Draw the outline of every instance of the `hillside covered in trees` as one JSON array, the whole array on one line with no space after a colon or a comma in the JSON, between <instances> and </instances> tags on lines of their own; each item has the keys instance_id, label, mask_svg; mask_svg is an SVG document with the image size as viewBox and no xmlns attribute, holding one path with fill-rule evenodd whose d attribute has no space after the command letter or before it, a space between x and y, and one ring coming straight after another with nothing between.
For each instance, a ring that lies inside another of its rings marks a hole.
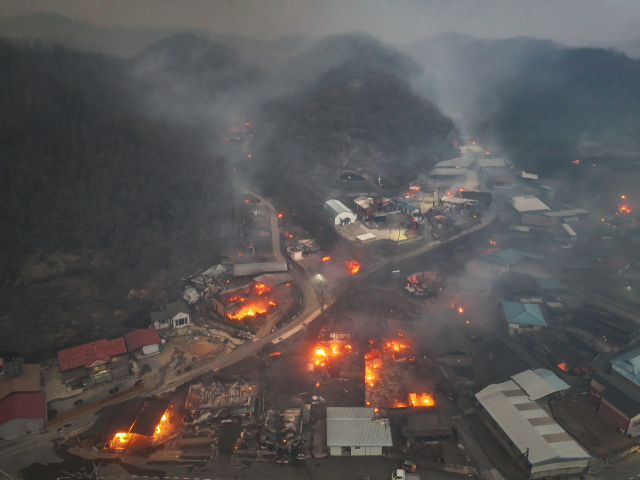
<instances>
[{"instance_id":1,"label":"hillside covered in trees","mask_svg":"<svg viewBox=\"0 0 640 480\"><path fill-rule=\"evenodd\" d=\"M189 266L194 257L214 258L223 240L221 229L231 197L225 159L218 155L209 137L216 132L203 132L149 113L148 105L156 84L144 83L144 74L131 72L139 63L54 47L0 40L0 309L0 345L27 355L46 354L70 344L120 333L134 320L136 311L147 311L151 295L131 295L131 289L165 276L164 289L175 295L180 284L170 288L170 280L182 264ZM238 63L224 66L225 84L192 83L192 91L203 87L213 96L248 82L244 68L233 70ZM181 64L178 75L204 79L213 78L220 65L211 61L199 78ZM41 331L43 341L37 345L29 340L32 329ZM166 48L171 58L171 38L154 51ZM156 74L147 64L147 74Z\"/></svg>"},{"instance_id":2,"label":"hillside covered in trees","mask_svg":"<svg viewBox=\"0 0 640 480\"><path fill-rule=\"evenodd\" d=\"M597 143L606 148L634 151L640 150L640 62L615 51L593 48L567 48L548 41L529 38L516 38L500 40L487 40L447 33L408 45L405 50L424 66L425 75L417 84L425 92L485 141L500 145L513 161L525 168L548 174L565 168L577 157L580 145L588 142Z\"/></svg>"},{"instance_id":3,"label":"hillside covered in trees","mask_svg":"<svg viewBox=\"0 0 640 480\"><path fill-rule=\"evenodd\" d=\"M309 210L302 218L314 217L324 200L319 193L329 188L341 170L356 170L376 178L381 175L387 185L403 185L437 161L455 156L457 152L453 144L457 134L453 122L442 114L435 105L412 92L408 78L419 70L411 60L376 40L363 35L331 36L292 61L296 66L292 74L296 82L308 82L298 92L268 103L263 110L264 117L272 126L272 132L262 154L263 160L256 170L257 180L265 191L302 212ZM320 71L317 65L326 65L326 70ZM313 185L313 192L304 186ZM315 67L305 68L316 61ZM336 52L337 60L330 52ZM296 72L302 72L296 79Z\"/></svg>"}]
</instances>

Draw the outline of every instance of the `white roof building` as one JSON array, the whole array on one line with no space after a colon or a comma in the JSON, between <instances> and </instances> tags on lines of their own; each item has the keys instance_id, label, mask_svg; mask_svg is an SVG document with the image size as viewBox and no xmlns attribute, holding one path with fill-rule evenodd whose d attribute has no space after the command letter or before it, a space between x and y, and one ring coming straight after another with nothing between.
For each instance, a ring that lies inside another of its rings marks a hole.
<instances>
[{"instance_id":1,"label":"white roof building","mask_svg":"<svg viewBox=\"0 0 640 480\"><path fill-rule=\"evenodd\" d=\"M515 209L520 212L525 212L547 210L551 209L540 200L536 197L532 195L525 195L525 196L512 197L511 202Z\"/></svg>"},{"instance_id":2,"label":"white roof building","mask_svg":"<svg viewBox=\"0 0 640 480\"><path fill-rule=\"evenodd\" d=\"M478 160L478 165L481 167L505 167L506 165L503 159L501 158L484 158Z\"/></svg>"},{"instance_id":3,"label":"white roof building","mask_svg":"<svg viewBox=\"0 0 640 480\"><path fill-rule=\"evenodd\" d=\"M342 203L339 200L331 199L325 202L323 207L326 212L333 218L335 225L347 224L356 222L357 218L356 214Z\"/></svg>"},{"instance_id":4,"label":"white roof building","mask_svg":"<svg viewBox=\"0 0 640 480\"><path fill-rule=\"evenodd\" d=\"M522 455L520 464L525 466L530 478L540 478L546 476L555 476L561 473L570 474L583 472L587 466L590 456L551 416L534 401L527 394L513 379L503 383L490 385L476 394L476 398L483 408L481 416L488 415L495 423L500 434L506 436L511 445ZM521 381L529 386L537 395L538 382L527 373L526 377L520 377Z\"/></svg>"},{"instance_id":5,"label":"white roof building","mask_svg":"<svg viewBox=\"0 0 640 480\"><path fill-rule=\"evenodd\" d=\"M467 168L436 168L429 173L430 176L458 176L463 175L467 173Z\"/></svg>"},{"instance_id":6,"label":"white roof building","mask_svg":"<svg viewBox=\"0 0 640 480\"><path fill-rule=\"evenodd\" d=\"M341 456L344 452L353 455L381 455L384 448L393 446L389 419L375 417L374 408L362 407L327 407L327 444L331 455Z\"/></svg>"},{"instance_id":7,"label":"white roof building","mask_svg":"<svg viewBox=\"0 0 640 480\"><path fill-rule=\"evenodd\" d=\"M569 385L548 369L538 369L536 370L527 370L510 377L524 390L531 400L537 400L558 391L569 389Z\"/></svg>"},{"instance_id":8,"label":"white roof building","mask_svg":"<svg viewBox=\"0 0 640 480\"><path fill-rule=\"evenodd\" d=\"M261 263L235 264L233 266L233 276L251 276L265 273L286 272L288 271L288 266L287 262L265 262Z\"/></svg>"},{"instance_id":9,"label":"white roof building","mask_svg":"<svg viewBox=\"0 0 640 480\"><path fill-rule=\"evenodd\" d=\"M471 166L474 161L475 161L473 157L469 156L464 156L453 159L442 161L435 165L436 168L467 168Z\"/></svg>"}]
</instances>

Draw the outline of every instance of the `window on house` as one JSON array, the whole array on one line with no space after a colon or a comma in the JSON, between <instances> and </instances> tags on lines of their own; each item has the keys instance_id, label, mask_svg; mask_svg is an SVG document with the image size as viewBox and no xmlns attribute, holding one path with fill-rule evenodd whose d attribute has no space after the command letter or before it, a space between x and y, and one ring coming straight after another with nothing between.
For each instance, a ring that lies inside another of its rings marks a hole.
<instances>
[{"instance_id":1,"label":"window on house","mask_svg":"<svg viewBox=\"0 0 640 480\"><path fill-rule=\"evenodd\" d=\"M358 446L355 447L356 450L361 448Z\"/></svg>"},{"instance_id":2,"label":"window on house","mask_svg":"<svg viewBox=\"0 0 640 480\"><path fill-rule=\"evenodd\" d=\"M187 323L187 319L186 318L182 318L180 319L179 319L175 322L176 326L181 326L186 324Z\"/></svg>"},{"instance_id":3,"label":"window on house","mask_svg":"<svg viewBox=\"0 0 640 480\"><path fill-rule=\"evenodd\" d=\"M640 420L637 420L633 422L632 426L635 427L639 425L640 425Z\"/></svg>"}]
</instances>

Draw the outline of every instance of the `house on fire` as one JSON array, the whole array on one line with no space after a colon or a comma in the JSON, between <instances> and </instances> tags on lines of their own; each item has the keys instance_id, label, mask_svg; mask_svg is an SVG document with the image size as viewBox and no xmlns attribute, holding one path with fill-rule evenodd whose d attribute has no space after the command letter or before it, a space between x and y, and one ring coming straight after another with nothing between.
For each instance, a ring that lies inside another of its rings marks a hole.
<instances>
[{"instance_id":1,"label":"house on fire","mask_svg":"<svg viewBox=\"0 0 640 480\"><path fill-rule=\"evenodd\" d=\"M186 303L182 300L177 300L179 301L163 305L160 310L149 314L151 322L150 328L158 329L173 328L182 328L191 324L191 313Z\"/></svg>"},{"instance_id":2,"label":"house on fire","mask_svg":"<svg viewBox=\"0 0 640 480\"><path fill-rule=\"evenodd\" d=\"M109 341L104 339L67 349L58 352L58 368L61 374L61 378L67 390L74 390L95 384L103 383L107 381L129 375L129 358L123 337Z\"/></svg>"},{"instance_id":3,"label":"house on fire","mask_svg":"<svg viewBox=\"0 0 640 480\"><path fill-rule=\"evenodd\" d=\"M81 434L80 438L91 438L103 441L106 445L118 451L122 451L130 441L139 440L150 443L155 435L159 434L161 430L160 425L167 421L167 411L170 405L170 401L153 397L149 398L134 398L118 404L104 407L100 415L90 429Z\"/></svg>"},{"instance_id":4,"label":"house on fire","mask_svg":"<svg viewBox=\"0 0 640 480\"><path fill-rule=\"evenodd\" d=\"M327 445L331 456L342 456L346 455L361 456L382 455L383 451L393 446L389 419L377 417L373 408L361 407L328 407L326 412L327 420Z\"/></svg>"},{"instance_id":5,"label":"house on fire","mask_svg":"<svg viewBox=\"0 0 640 480\"><path fill-rule=\"evenodd\" d=\"M46 417L46 393L40 390L40 366L31 364L24 365L22 357L5 364L0 357L0 439L12 439L44 428Z\"/></svg>"}]
</instances>

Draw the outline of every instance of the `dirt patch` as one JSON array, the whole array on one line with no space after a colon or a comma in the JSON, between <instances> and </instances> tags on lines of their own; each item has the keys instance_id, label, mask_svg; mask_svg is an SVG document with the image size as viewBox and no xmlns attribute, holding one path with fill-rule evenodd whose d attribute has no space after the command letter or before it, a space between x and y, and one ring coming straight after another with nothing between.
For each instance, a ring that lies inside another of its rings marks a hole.
<instances>
[{"instance_id":1,"label":"dirt patch","mask_svg":"<svg viewBox=\"0 0 640 480\"><path fill-rule=\"evenodd\" d=\"M189 344L189 350L197 354L201 354L201 355L209 353L215 350L217 348L206 340L199 340Z\"/></svg>"},{"instance_id":2,"label":"dirt patch","mask_svg":"<svg viewBox=\"0 0 640 480\"><path fill-rule=\"evenodd\" d=\"M639 444L640 440L632 440L621 434L617 428L610 424L596 412L588 399L571 396L564 396L552 405L552 411L557 421L587 449L605 459L616 457L618 453L623 452Z\"/></svg>"}]
</instances>

